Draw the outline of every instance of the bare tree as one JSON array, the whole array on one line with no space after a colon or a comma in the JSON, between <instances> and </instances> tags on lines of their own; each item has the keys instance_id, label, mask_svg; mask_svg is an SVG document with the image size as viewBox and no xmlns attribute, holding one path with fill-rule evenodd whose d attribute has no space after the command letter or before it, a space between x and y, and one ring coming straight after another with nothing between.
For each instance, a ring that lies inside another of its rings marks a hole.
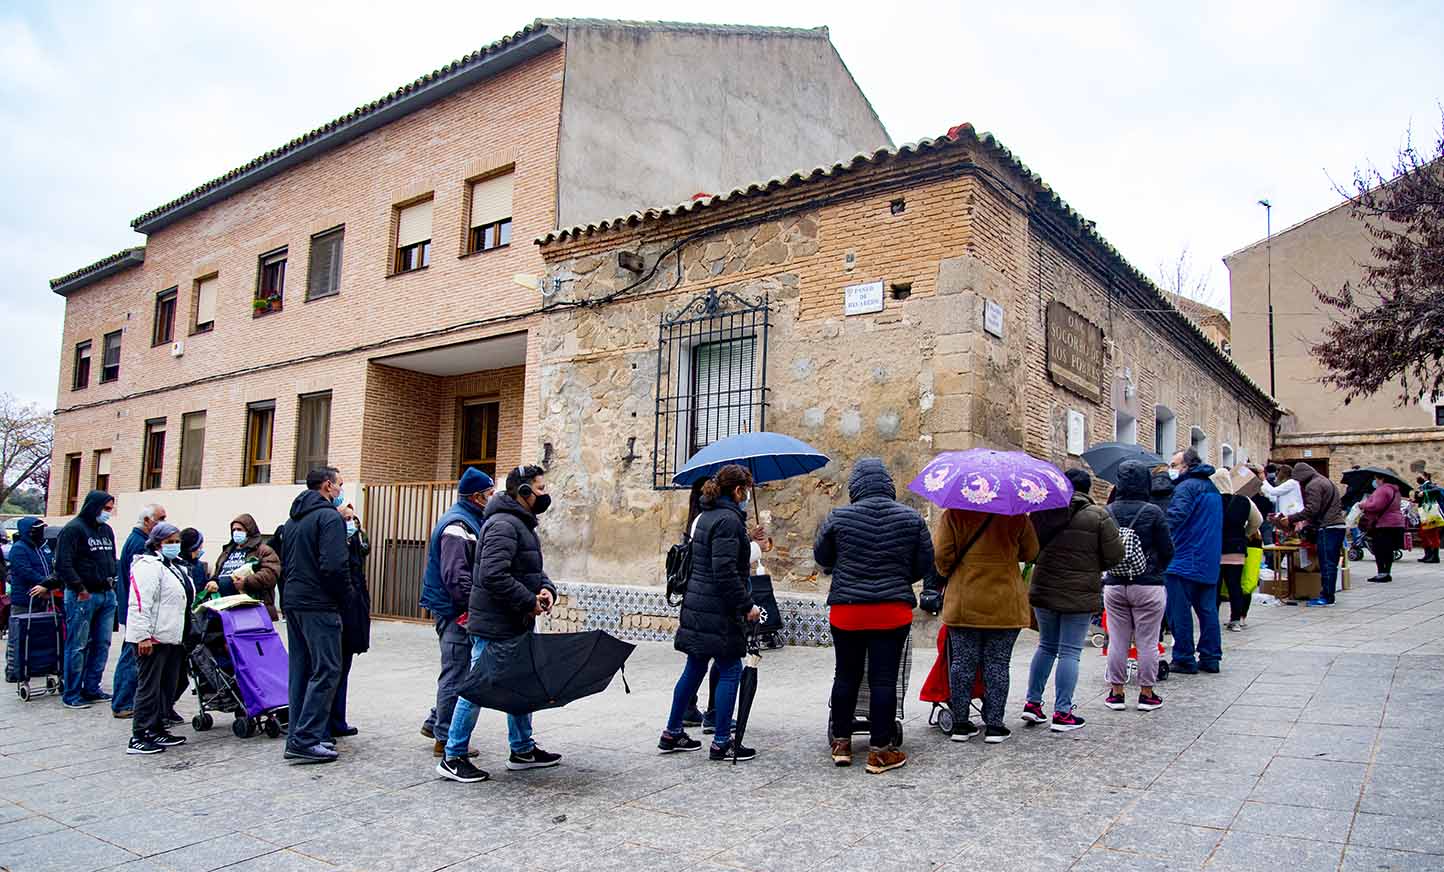
<instances>
[{"instance_id":1,"label":"bare tree","mask_svg":"<svg viewBox=\"0 0 1444 872\"><path fill-rule=\"evenodd\" d=\"M1212 286L1210 268L1206 267L1200 270L1193 262L1189 248L1186 244L1175 259L1160 262L1157 274L1157 282L1160 288L1169 293L1221 310L1219 294Z\"/></svg>"},{"instance_id":2,"label":"bare tree","mask_svg":"<svg viewBox=\"0 0 1444 872\"><path fill-rule=\"evenodd\" d=\"M0 394L0 506L4 503L16 489L27 483L43 488L48 487L49 472L53 435L53 418L36 406L22 403L9 394Z\"/></svg>"}]
</instances>

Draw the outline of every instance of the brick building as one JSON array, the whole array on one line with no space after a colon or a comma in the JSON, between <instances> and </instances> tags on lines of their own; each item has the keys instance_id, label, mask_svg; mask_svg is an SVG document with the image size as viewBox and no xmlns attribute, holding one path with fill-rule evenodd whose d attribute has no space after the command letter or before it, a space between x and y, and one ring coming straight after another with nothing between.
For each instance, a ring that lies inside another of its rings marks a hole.
<instances>
[{"instance_id":1,"label":"brick building","mask_svg":"<svg viewBox=\"0 0 1444 872\"><path fill-rule=\"evenodd\" d=\"M1170 452L1193 443L1214 463L1267 455L1274 404L1209 337L994 138L963 125L944 138L873 152L701 200L559 230L540 239L548 277L560 285L535 329L540 397L538 436L553 459L551 489L557 503L543 529L553 536L555 577L656 585L665 548L678 537L686 511L685 492L666 489L672 473L700 446L737 430L766 429L797 435L834 459L817 474L760 489L761 511L779 546L767 565L778 587L798 593L783 609L793 615L793 641L825 634L825 618L802 593L826 589L810 558L814 532L827 511L847 500L845 481L855 459L876 454L890 466L901 490L937 450L981 446L1021 449L1068 467L1089 444L1120 438ZM657 595L576 584L558 619L582 624L604 611L644 636L666 634L670 618Z\"/></svg>"},{"instance_id":2,"label":"brick building","mask_svg":"<svg viewBox=\"0 0 1444 872\"><path fill-rule=\"evenodd\" d=\"M574 20L540 21L414 81L138 217L133 224L147 242L52 281L52 290L67 299L49 513L69 515L87 490L98 485L118 495L121 525L146 501L166 503L172 519L200 527L212 543L224 540L231 516L247 510L267 529L279 524L307 470L327 462L341 468L358 502L372 485L453 480L467 464L500 471L536 457L541 293L533 280L545 266L532 238L554 227L632 208L639 200L671 202L748 178L887 144L889 137L822 30ZM427 512L389 491L386 502L360 506L371 527L383 510L426 524Z\"/></svg>"}]
</instances>

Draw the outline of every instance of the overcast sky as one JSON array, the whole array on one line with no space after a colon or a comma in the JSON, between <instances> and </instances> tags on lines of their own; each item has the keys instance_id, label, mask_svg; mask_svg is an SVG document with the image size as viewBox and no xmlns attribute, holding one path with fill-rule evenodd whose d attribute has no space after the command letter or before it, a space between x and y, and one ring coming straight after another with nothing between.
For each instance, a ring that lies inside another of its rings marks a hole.
<instances>
[{"instance_id":1,"label":"overcast sky","mask_svg":"<svg viewBox=\"0 0 1444 872\"><path fill-rule=\"evenodd\" d=\"M1265 219L1258 198L1272 199L1277 229L1336 204L1333 182L1346 182L1360 163L1387 164L1411 124L1422 142L1433 142L1444 94L1444 25L1433 3L1226 2L1089 4L924 3L856 4L829 2L559 0L525 9L476 2L392 4L254 1L245 5L135 0L113 3L0 1L0 244L6 266L0 388L49 407L55 403L63 300L48 291L47 280L145 240L128 228L132 218L318 125L524 25L534 17L589 16L830 27L834 43L898 144L937 135L963 120L994 133L1143 271L1152 275L1187 246L1216 304L1227 305L1227 274L1219 258L1263 236Z\"/></svg>"}]
</instances>

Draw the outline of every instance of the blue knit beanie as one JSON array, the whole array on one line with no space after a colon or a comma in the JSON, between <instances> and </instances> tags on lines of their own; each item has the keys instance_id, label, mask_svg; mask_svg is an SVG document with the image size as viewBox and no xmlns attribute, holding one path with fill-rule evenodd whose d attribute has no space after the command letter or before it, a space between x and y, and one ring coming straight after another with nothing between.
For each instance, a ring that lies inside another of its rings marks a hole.
<instances>
[{"instance_id":1,"label":"blue knit beanie","mask_svg":"<svg viewBox=\"0 0 1444 872\"><path fill-rule=\"evenodd\" d=\"M463 496L467 496L487 491L495 486L492 477L475 467L468 467L461 476L458 486L458 493Z\"/></svg>"}]
</instances>

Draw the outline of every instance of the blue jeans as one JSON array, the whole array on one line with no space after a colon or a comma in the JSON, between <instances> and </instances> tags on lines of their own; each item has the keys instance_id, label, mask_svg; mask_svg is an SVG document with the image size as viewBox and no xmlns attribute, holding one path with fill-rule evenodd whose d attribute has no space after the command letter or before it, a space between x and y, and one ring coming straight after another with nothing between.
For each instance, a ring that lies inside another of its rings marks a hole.
<instances>
[{"instance_id":1,"label":"blue jeans","mask_svg":"<svg viewBox=\"0 0 1444 872\"><path fill-rule=\"evenodd\" d=\"M135 643L123 642L122 649L112 677L112 698L111 705L113 712L133 711L138 678L138 663Z\"/></svg>"},{"instance_id":2,"label":"blue jeans","mask_svg":"<svg viewBox=\"0 0 1444 872\"><path fill-rule=\"evenodd\" d=\"M1201 583L1172 574L1166 574L1167 614L1174 641L1172 652L1172 661L1191 666L1199 663L1217 665L1222 659L1222 642L1218 611L1218 582ZM1199 624L1198 645L1195 653L1193 622L1196 613Z\"/></svg>"},{"instance_id":3,"label":"blue jeans","mask_svg":"<svg viewBox=\"0 0 1444 872\"><path fill-rule=\"evenodd\" d=\"M1034 611L1038 622L1040 639L1031 663L1027 701L1041 704L1047 681L1056 661L1057 665L1054 712L1069 713L1073 707L1073 695L1077 682L1083 644L1091 623L1091 613L1062 613L1035 606Z\"/></svg>"},{"instance_id":4,"label":"blue jeans","mask_svg":"<svg viewBox=\"0 0 1444 872\"><path fill-rule=\"evenodd\" d=\"M115 593L111 591L93 593L84 601L79 600L75 591L68 588L65 593L66 631L64 667L65 682L64 701L73 704L83 702L86 696L98 696L101 692L100 683L108 655L117 605Z\"/></svg>"},{"instance_id":5,"label":"blue jeans","mask_svg":"<svg viewBox=\"0 0 1444 872\"><path fill-rule=\"evenodd\" d=\"M447 758L457 758L466 756L480 707L463 697L458 696L452 714L445 752ZM530 713L523 715L507 715L509 748L515 754L528 754L536 747L532 737L532 719ZM475 668L488 644L488 640L473 635L471 639L471 652L470 667Z\"/></svg>"},{"instance_id":6,"label":"blue jeans","mask_svg":"<svg viewBox=\"0 0 1444 872\"><path fill-rule=\"evenodd\" d=\"M714 745L723 746L730 740L738 687L742 668L741 657L720 657L716 659L719 677L716 697ZM674 689L674 696L665 731L674 737L683 731L683 716L695 698L703 680L707 677L709 665L713 658L696 655L688 655L686 665Z\"/></svg>"},{"instance_id":7,"label":"blue jeans","mask_svg":"<svg viewBox=\"0 0 1444 872\"><path fill-rule=\"evenodd\" d=\"M1342 528L1326 528L1318 530L1317 551L1320 564L1321 584L1321 598L1332 605L1335 601L1337 577L1346 530Z\"/></svg>"}]
</instances>

